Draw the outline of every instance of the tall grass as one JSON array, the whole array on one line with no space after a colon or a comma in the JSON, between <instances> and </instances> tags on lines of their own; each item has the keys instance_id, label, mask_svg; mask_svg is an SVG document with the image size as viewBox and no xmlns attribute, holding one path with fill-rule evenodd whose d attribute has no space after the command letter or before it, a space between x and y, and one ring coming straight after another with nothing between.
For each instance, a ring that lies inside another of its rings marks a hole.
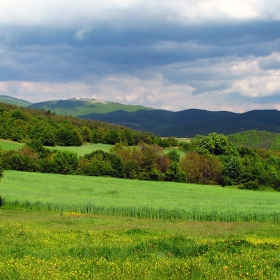
<instances>
[{"instance_id":1,"label":"tall grass","mask_svg":"<svg viewBox=\"0 0 280 280\"><path fill-rule=\"evenodd\" d=\"M125 216L141 218L193 221L239 221L280 222L280 192L258 192L209 186L186 184L180 184L169 182L157 182L139 181L111 178L46 174L11 171L6 171L0 187L0 194L4 201L4 207L22 207L30 209L64 212L89 213L111 216Z\"/></svg>"}]
</instances>

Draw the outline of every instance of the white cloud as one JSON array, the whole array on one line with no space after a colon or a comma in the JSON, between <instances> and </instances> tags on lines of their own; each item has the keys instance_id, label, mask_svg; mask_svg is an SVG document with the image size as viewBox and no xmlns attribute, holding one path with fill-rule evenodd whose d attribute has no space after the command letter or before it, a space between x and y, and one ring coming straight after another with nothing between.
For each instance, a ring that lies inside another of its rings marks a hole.
<instances>
[{"instance_id":1,"label":"white cloud","mask_svg":"<svg viewBox=\"0 0 280 280\"><path fill-rule=\"evenodd\" d=\"M115 25L120 23L115 20L122 20L131 18L137 21L146 19L157 20L170 22L199 23L207 21L215 21L235 19L250 19L259 18L280 19L280 6L279 1L275 0L226 0L228 1L220 0L178 0L174 1L164 0L108 0L104 1L76 0L50 0L46 1L24 0L2 0L0 12L0 24L34 25L49 25L66 26L70 24L84 26L101 21L104 22L110 22L115 21ZM148 22L142 22L143 25Z\"/></svg>"}]
</instances>

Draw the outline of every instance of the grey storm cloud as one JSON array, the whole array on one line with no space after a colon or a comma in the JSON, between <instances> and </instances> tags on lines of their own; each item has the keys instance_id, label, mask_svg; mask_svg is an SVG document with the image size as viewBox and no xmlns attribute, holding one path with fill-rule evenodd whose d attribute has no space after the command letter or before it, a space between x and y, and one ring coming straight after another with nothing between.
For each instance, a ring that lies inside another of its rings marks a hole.
<instances>
[{"instance_id":1,"label":"grey storm cloud","mask_svg":"<svg viewBox=\"0 0 280 280\"><path fill-rule=\"evenodd\" d=\"M225 4L218 1L176 1L172 4L166 1L152 3L148 1L111 1L94 5L82 0L79 7L74 1L70 1L73 5L72 10L63 0L59 6L55 1L50 1L46 4L34 4L32 0L26 1L30 6L26 16L21 13L20 7L22 3L12 0L20 5L18 9L13 10L8 1L4 1L3 8L6 12L0 20L0 93L14 94L23 99L43 100L55 96L55 89L59 89L60 98L66 98L81 94L91 97L120 102L133 103L175 110L183 109L181 101L187 99L191 107L200 106L205 108L234 110L247 99L260 106L259 100L268 100L261 103L269 106L278 106L279 85L280 51L280 30L279 5L277 1L230 1ZM200 96L206 101L203 105L199 100ZM15 88L11 84L12 80L16 84Z\"/></svg>"}]
</instances>

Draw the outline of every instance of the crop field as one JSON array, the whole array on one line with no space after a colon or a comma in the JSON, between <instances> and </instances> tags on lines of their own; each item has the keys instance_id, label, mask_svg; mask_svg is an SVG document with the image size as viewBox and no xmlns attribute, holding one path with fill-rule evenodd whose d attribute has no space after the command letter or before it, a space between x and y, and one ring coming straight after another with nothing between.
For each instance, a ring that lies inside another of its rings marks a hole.
<instances>
[{"instance_id":1,"label":"crop field","mask_svg":"<svg viewBox=\"0 0 280 280\"><path fill-rule=\"evenodd\" d=\"M187 221L255 221L280 223L280 192L258 192L213 186L174 183L170 182L156 182L98 177L33 173L14 171L6 171L1 184L1 195L7 205L32 209L62 212L68 212L98 214L110 216L124 216L144 218L178 220Z\"/></svg>"},{"instance_id":2,"label":"crop field","mask_svg":"<svg viewBox=\"0 0 280 280\"><path fill-rule=\"evenodd\" d=\"M280 279L280 238L279 234L280 224L278 220L280 200L279 192L257 192L211 186L127 180L108 178L32 173L6 170L0 186L0 194L4 202L0 210L0 279L112 279Z\"/></svg>"}]
</instances>

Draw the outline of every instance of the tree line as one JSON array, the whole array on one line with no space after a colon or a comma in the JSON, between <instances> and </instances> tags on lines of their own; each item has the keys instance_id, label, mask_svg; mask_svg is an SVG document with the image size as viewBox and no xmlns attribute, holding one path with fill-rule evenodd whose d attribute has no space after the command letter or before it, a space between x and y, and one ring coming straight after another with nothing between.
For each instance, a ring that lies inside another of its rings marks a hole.
<instances>
[{"instance_id":1,"label":"tree line","mask_svg":"<svg viewBox=\"0 0 280 280\"><path fill-rule=\"evenodd\" d=\"M206 136L195 139L189 143L179 143L179 149L185 149L185 154L182 158L175 149L166 153L162 147L157 144L150 144L141 142L133 146L129 146L122 143L117 143L107 152L98 150L80 157L75 152L50 149L45 147L40 139L28 141L19 151L7 151L2 153L3 165L4 169L9 169L25 171L64 174L74 174L92 176L107 176L121 178L158 181L182 182L212 185L220 184L221 186L236 185L242 188L254 190L268 188L280 191L280 160L279 153L268 151L263 149L235 148L223 134L212 133Z\"/></svg>"}]
</instances>

